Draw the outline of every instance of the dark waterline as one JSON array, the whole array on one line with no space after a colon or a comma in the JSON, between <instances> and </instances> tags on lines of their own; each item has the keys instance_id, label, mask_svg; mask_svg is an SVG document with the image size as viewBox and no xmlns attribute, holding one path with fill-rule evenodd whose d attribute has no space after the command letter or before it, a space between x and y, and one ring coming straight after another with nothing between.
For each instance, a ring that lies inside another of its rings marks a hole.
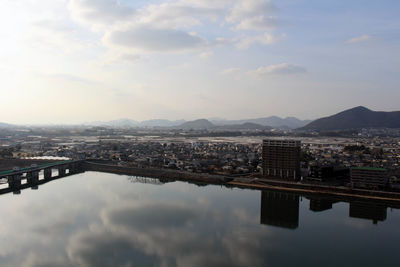
<instances>
[{"instance_id":1,"label":"dark waterline","mask_svg":"<svg viewBox=\"0 0 400 267\"><path fill-rule=\"evenodd\" d=\"M400 266L400 259L396 252L400 237L400 211L368 202L342 203L326 198L316 198L308 199L298 195L278 192L232 189L216 186L201 187L181 182L163 184L154 179L146 179L102 173L87 172L41 185L38 190L23 190L20 195L9 194L1 195L1 233L0 266L322 266Z\"/></svg>"}]
</instances>

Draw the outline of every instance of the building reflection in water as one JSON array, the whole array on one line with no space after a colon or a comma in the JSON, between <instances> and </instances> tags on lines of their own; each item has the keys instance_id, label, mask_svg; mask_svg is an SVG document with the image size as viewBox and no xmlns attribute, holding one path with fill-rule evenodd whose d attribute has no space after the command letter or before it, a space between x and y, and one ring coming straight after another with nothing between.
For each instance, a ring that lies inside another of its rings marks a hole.
<instances>
[{"instance_id":1,"label":"building reflection in water","mask_svg":"<svg viewBox=\"0 0 400 267\"><path fill-rule=\"evenodd\" d=\"M351 203L350 201L349 212L349 216L351 217L372 220L373 224L377 224L378 221L385 221L387 216L387 207L383 205L375 203L369 202L356 201L352 201Z\"/></svg>"},{"instance_id":2,"label":"building reflection in water","mask_svg":"<svg viewBox=\"0 0 400 267\"><path fill-rule=\"evenodd\" d=\"M282 192L262 191L261 194L261 202L260 223L263 224L285 228L294 229L298 228L299 214L299 196L295 194Z\"/></svg>"},{"instance_id":3,"label":"building reflection in water","mask_svg":"<svg viewBox=\"0 0 400 267\"><path fill-rule=\"evenodd\" d=\"M327 198L315 196L309 198L310 202L309 210L316 212L319 212L327 210L332 209L332 205L339 201L335 201Z\"/></svg>"},{"instance_id":4,"label":"building reflection in water","mask_svg":"<svg viewBox=\"0 0 400 267\"><path fill-rule=\"evenodd\" d=\"M262 224L274 226L291 229L296 229L299 224L299 195L291 193L272 191L261 191L260 223ZM372 220L373 224L377 224L380 221L385 221L387 217L387 205L365 201L354 201L349 201L349 217ZM315 196L306 197L310 200L309 209L314 212L320 212L332 209L334 203L340 202L346 200L333 199L325 197ZM397 206L394 208L400 208Z\"/></svg>"}]
</instances>

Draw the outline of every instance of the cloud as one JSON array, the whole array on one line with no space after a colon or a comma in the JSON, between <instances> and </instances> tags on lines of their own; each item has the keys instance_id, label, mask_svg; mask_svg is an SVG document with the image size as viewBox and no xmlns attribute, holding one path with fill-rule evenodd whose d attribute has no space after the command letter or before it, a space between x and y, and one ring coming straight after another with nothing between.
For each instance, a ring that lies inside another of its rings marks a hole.
<instances>
[{"instance_id":1,"label":"cloud","mask_svg":"<svg viewBox=\"0 0 400 267\"><path fill-rule=\"evenodd\" d=\"M301 73L305 73L308 71L303 67L295 64L287 63L283 63L281 64L271 65L257 68L256 70L250 71L250 73L252 73L260 75L267 75L272 74L281 75L296 74Z\"/></svg>"},{"instance_id":2,"label":"cloud","mask_svg":"<svg viewBox=\"0 0 400 267\"><path fill-rule=\"evenodd\" d=\"M221 74L226 75L236 74L240 72L242 70L239 68L232 67L234 68L223 69L225 70L221 71Z\"/></svg>"},{"instance_id":3,"label":"cloud","mask_svg":"<svg viewBox=\"0 0 400 267\"><path fill-rule=\"evenodd\" d=\"M204 59L207 59L213 56L215 54L211 51L206 51L202 53L199 55L199 56Z\"/></svg>"},{"instance_id":4,"label":"cloud","mask_svg":"<svg viewBox=\"0 0 400 267\"><path fill-rule=\"evenodd\" d=\"M216 24L222 22L220 26L226 29L226 22L234 25L234 29L241 30L242 37L234 38L236 45L239 49L246 49L255 44L265 45L274 43L281 39L265 31L273 29L280 23L274 14L277 9L270 0L250 0L246 1L230 0L179 0L167 1L155 4L146 4L134 8L123 4L116 0L71 0L69 7L71 17L80 22L86 23L92 30L103 32L103 43L118 54L152 52L185 52L215 45L230 45L232 41L227 42L225 38L219 37L214 41L206 39L190 32L193 27L204 26L208 23ZM264 31L262 35L248 35L248 30ZM206 58L210 54L203 53L201 57Z\"/></svg>"},{"instance_id":5,"label":"cloud","mask_svg":"<svg viewBox=\"0 0 400 267\"><path fill-rule=\"evenodd\" d=\"M191 5L195 7L200 7L219 8L223 8L227 6L232 4L233 1L231 0L181 0L178 2L185 4Z\"/></svg>"},{"instance_id":6,"label":"cloud","mask_svg":"<svg viewBox=\"0 0 400 267\"><path fill-rule=\"evenodd\" d=\"M280 24L277 18L272 16L267 16L269 17L263 16L256 16L258 17L253 17L242 20L239 24L237 24L236 28L242 30L246 30L250 29L257 30L269 30L273 29L279 25Z\"/></svg>"},{"instance_id":7,"label":"cloud","mask_svg":"<svg viewBox=\"0 0 400 267\"><path fill-rule=\"evenodd\" d=\"M356 37L350 39L345 42L352 44L350 43L356 43L368 41L372 39L373 38L369 35L365 34L366 35L363 35Z\"/></svg>"},{"instance_id":8,"label":"cloud","mask_svg":"<svg viewBox=\"0 0 400 267\"><path fill-rule=\"evenodd\" d=\"M73 18L81 22L89 24L98 24L107 25L112 24L119 21L128 19L132 17L135 13L134 9L128 6L124 6L120 4L118 0L71 0L69 3L69 9Z\"/></svg>"},{"instance_id":9,"label":"cloud","mask_svg":"<svg viewBox=\"0 0 400 267\"><path fill-rule=\"evenodd\" d=\"M236 47L240 49L248 49L251 45L256 44L268 45L271 44L275 43L284 38L286 36L282 35L281 37L277 37L271 34L267 33L266 33L262 35L250 36L244 37L238 40L236 44Z\"/></svg>"},{"instance_id":10,"label":"cloud","mask_svg":"<svg viewBox=\"0 0 400 267\"><path fill-rule=\"evenodd\" d=\"M104 40L108 44L121 47L127 49L131 49L135 51L162 52L174 52L194 49L204 47L207 45L207 41L204 39L192 33L188 33L180 30L170 29L162 29L145 26L139 26L124 30L117 30L108 32L105 36Z\"/></svg>"},{"instance_id":11,"label":"cloud","mask_svg":"<svg viewBox=\"0 0 400 267\"><path fill-rule=\"evenodd\" d=\"M145 7L140 10L140 22L154 25L158 27L182 28L186 28L190 26L198 25L202 25L202 20L207 19L211 19L215 20L218 16L222 14L223 9L189 5L185 3L177 2L169 2L156 5L149 5Z\"/></svg>"},{"instance_id":12,"label":"cloud","mask_svg":"<svg viewBox=\"0 0 400 267\"><path fill-rule=\"evenodd\" d=\"M139 55L135 54L124 54L120 56L119 55L119 59L124 61L127 62L135 62L142 58Z\"/></svg>"},{"instance_id":13,"label":"cloud","mask_svg":"<svg viewBox=\"0 0 400 267\"><path fill-rule=\"evenodd\" d=\"M278 9L275 6L271 1L267 0L249 0L245 1L237 1L226 18L226 22L236 24L236 29L245 30L270 30L274 28L279 24L277 18L271 15Z\"/></svg>"}]
</instances>

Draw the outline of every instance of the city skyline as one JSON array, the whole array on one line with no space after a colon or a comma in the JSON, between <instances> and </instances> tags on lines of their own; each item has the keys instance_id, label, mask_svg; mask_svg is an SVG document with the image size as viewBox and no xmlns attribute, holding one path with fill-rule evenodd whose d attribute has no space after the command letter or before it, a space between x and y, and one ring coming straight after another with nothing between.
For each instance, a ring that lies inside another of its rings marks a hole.
<instances>
[{"instance_id":1,"label":"city skyline","mask_svg":"<svg viewBox=\"0 0 400 267\"><path fill-rule=\"evenodd\" d=\"M398 68L400 57L398 53L400 37L398 31L400 20L397 15L400 3L393 1L369 2L361 1L277 1L257 0L245 1L217 0L126 1L62 0L53 1L19 0L0 3L0 32L4 38L0 47L2 90L0 122L20 124L68 124L129 118L140 121L159 118L172 120L181 119L189 120L214 117L237 119L277 116L283 117L292 116L302 119L314 119L333 114L352 107L362 105L374 110L390 111L399 110L397 100L400 96Z\"/></svg>"}]
</instances>

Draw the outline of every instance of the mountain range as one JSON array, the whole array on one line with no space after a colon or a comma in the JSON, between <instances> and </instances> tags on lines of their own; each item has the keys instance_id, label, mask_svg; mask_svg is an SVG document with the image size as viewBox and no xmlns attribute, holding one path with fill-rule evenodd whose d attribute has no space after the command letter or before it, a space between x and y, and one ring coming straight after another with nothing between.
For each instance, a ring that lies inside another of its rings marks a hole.
<instances>
[{"instance_id":1,"label":"mountain range","mask_svg":"<svg viewBox=\"0 0 400 267\"><path fill-rule=\"evenodd\" d=\"M116 119L118 120L104 121L96 121L92 122L84 123L84 125L97 126L121 127L172 127L180 125L185 122L187 121L183 120L176 120L172 121L164 119L155 119L143 121L137 121L129 119Z\"/></svg>"},{"instance_id":2,"label":"mountain range","mask_svg":"<svg viewBox=\"0 0 400 267\"><path fill-rule=\"evenodd\" d=\"M165 127L179 129L220 129L225 130L254 129L265 130L274 128L285 129L293 129L305 131L333 131L348 130L366 128L400 128L400 111L385 112L383 111L374 111L362 106L358 106L341 112L334 115L317 119L313 121L307 120L303 120L293 117L282 118L274 116L260 118L236 120L230 120L214 118L209 120L205 119L193 120L194 121L176 120L156 119L141 121L141 122L129 119L122 119L107 121L99 121L82 124L88 126L130 127ZM0 128L15 127L15 125L0 122Z\"/></svg>"},{"instance_id":3,"label":"mountain range","mask_svg":"<svg viewBox=\"0 0 400 267\"><path fill-rule=\"evenodd\" d=\"M281 118L276 116L271 116L269 117L237 120L215 119L201 119L192 121L178 120L174 120L172 121L164 119L157 119L142 121L141 122L129 119L123 119L107 121L100 121L85 123L85 125L98 126L121 127L171 127L185 129L205 129L223 126L231 126L227 128L235 128L239 129L245 128L249 129L269 127L287 129L292 129L304 126L311 121L309 120L302 120L292 117Z\"/></svg>"},{"instance_id":4,"label":"mountain range","mask_svg":"<svg viewBox=\"0 0 400 267\"><path fill-rule=\"evenodd\" d=\"M12 126L11 124L5 123L0 122L0 128L6 128Z\"/></svg>"},{"instance_id":5,"label":"mountain range","mask_svg":"<svg viewBox=\"0 0 400 267\"><path fill-rule=\"evenodd\" d=\"M205 129L226 130L269 130L273 128L269 126L264 126L259 124L248 122L238 124L216 125L208 120L204 119L198 119L200 120L189 121L182 124L174 127L174 128L181 129L189 130L190 129Z\"/></svg>"},{"instance_id":6,"label":"mountain range","mask_svg":"<svg viewBox=\"0 0 400 267\"><path fill-rule=\"evenodd\" d=\"M366 128L400 128L400 111L387 112L381 111L373 111L363 106L359 106L354 108L349 109L328 117L321 118L313 121L299 129L302 130L331 131L340 130L346 130Z\"/></svg>"}]
</instances>

